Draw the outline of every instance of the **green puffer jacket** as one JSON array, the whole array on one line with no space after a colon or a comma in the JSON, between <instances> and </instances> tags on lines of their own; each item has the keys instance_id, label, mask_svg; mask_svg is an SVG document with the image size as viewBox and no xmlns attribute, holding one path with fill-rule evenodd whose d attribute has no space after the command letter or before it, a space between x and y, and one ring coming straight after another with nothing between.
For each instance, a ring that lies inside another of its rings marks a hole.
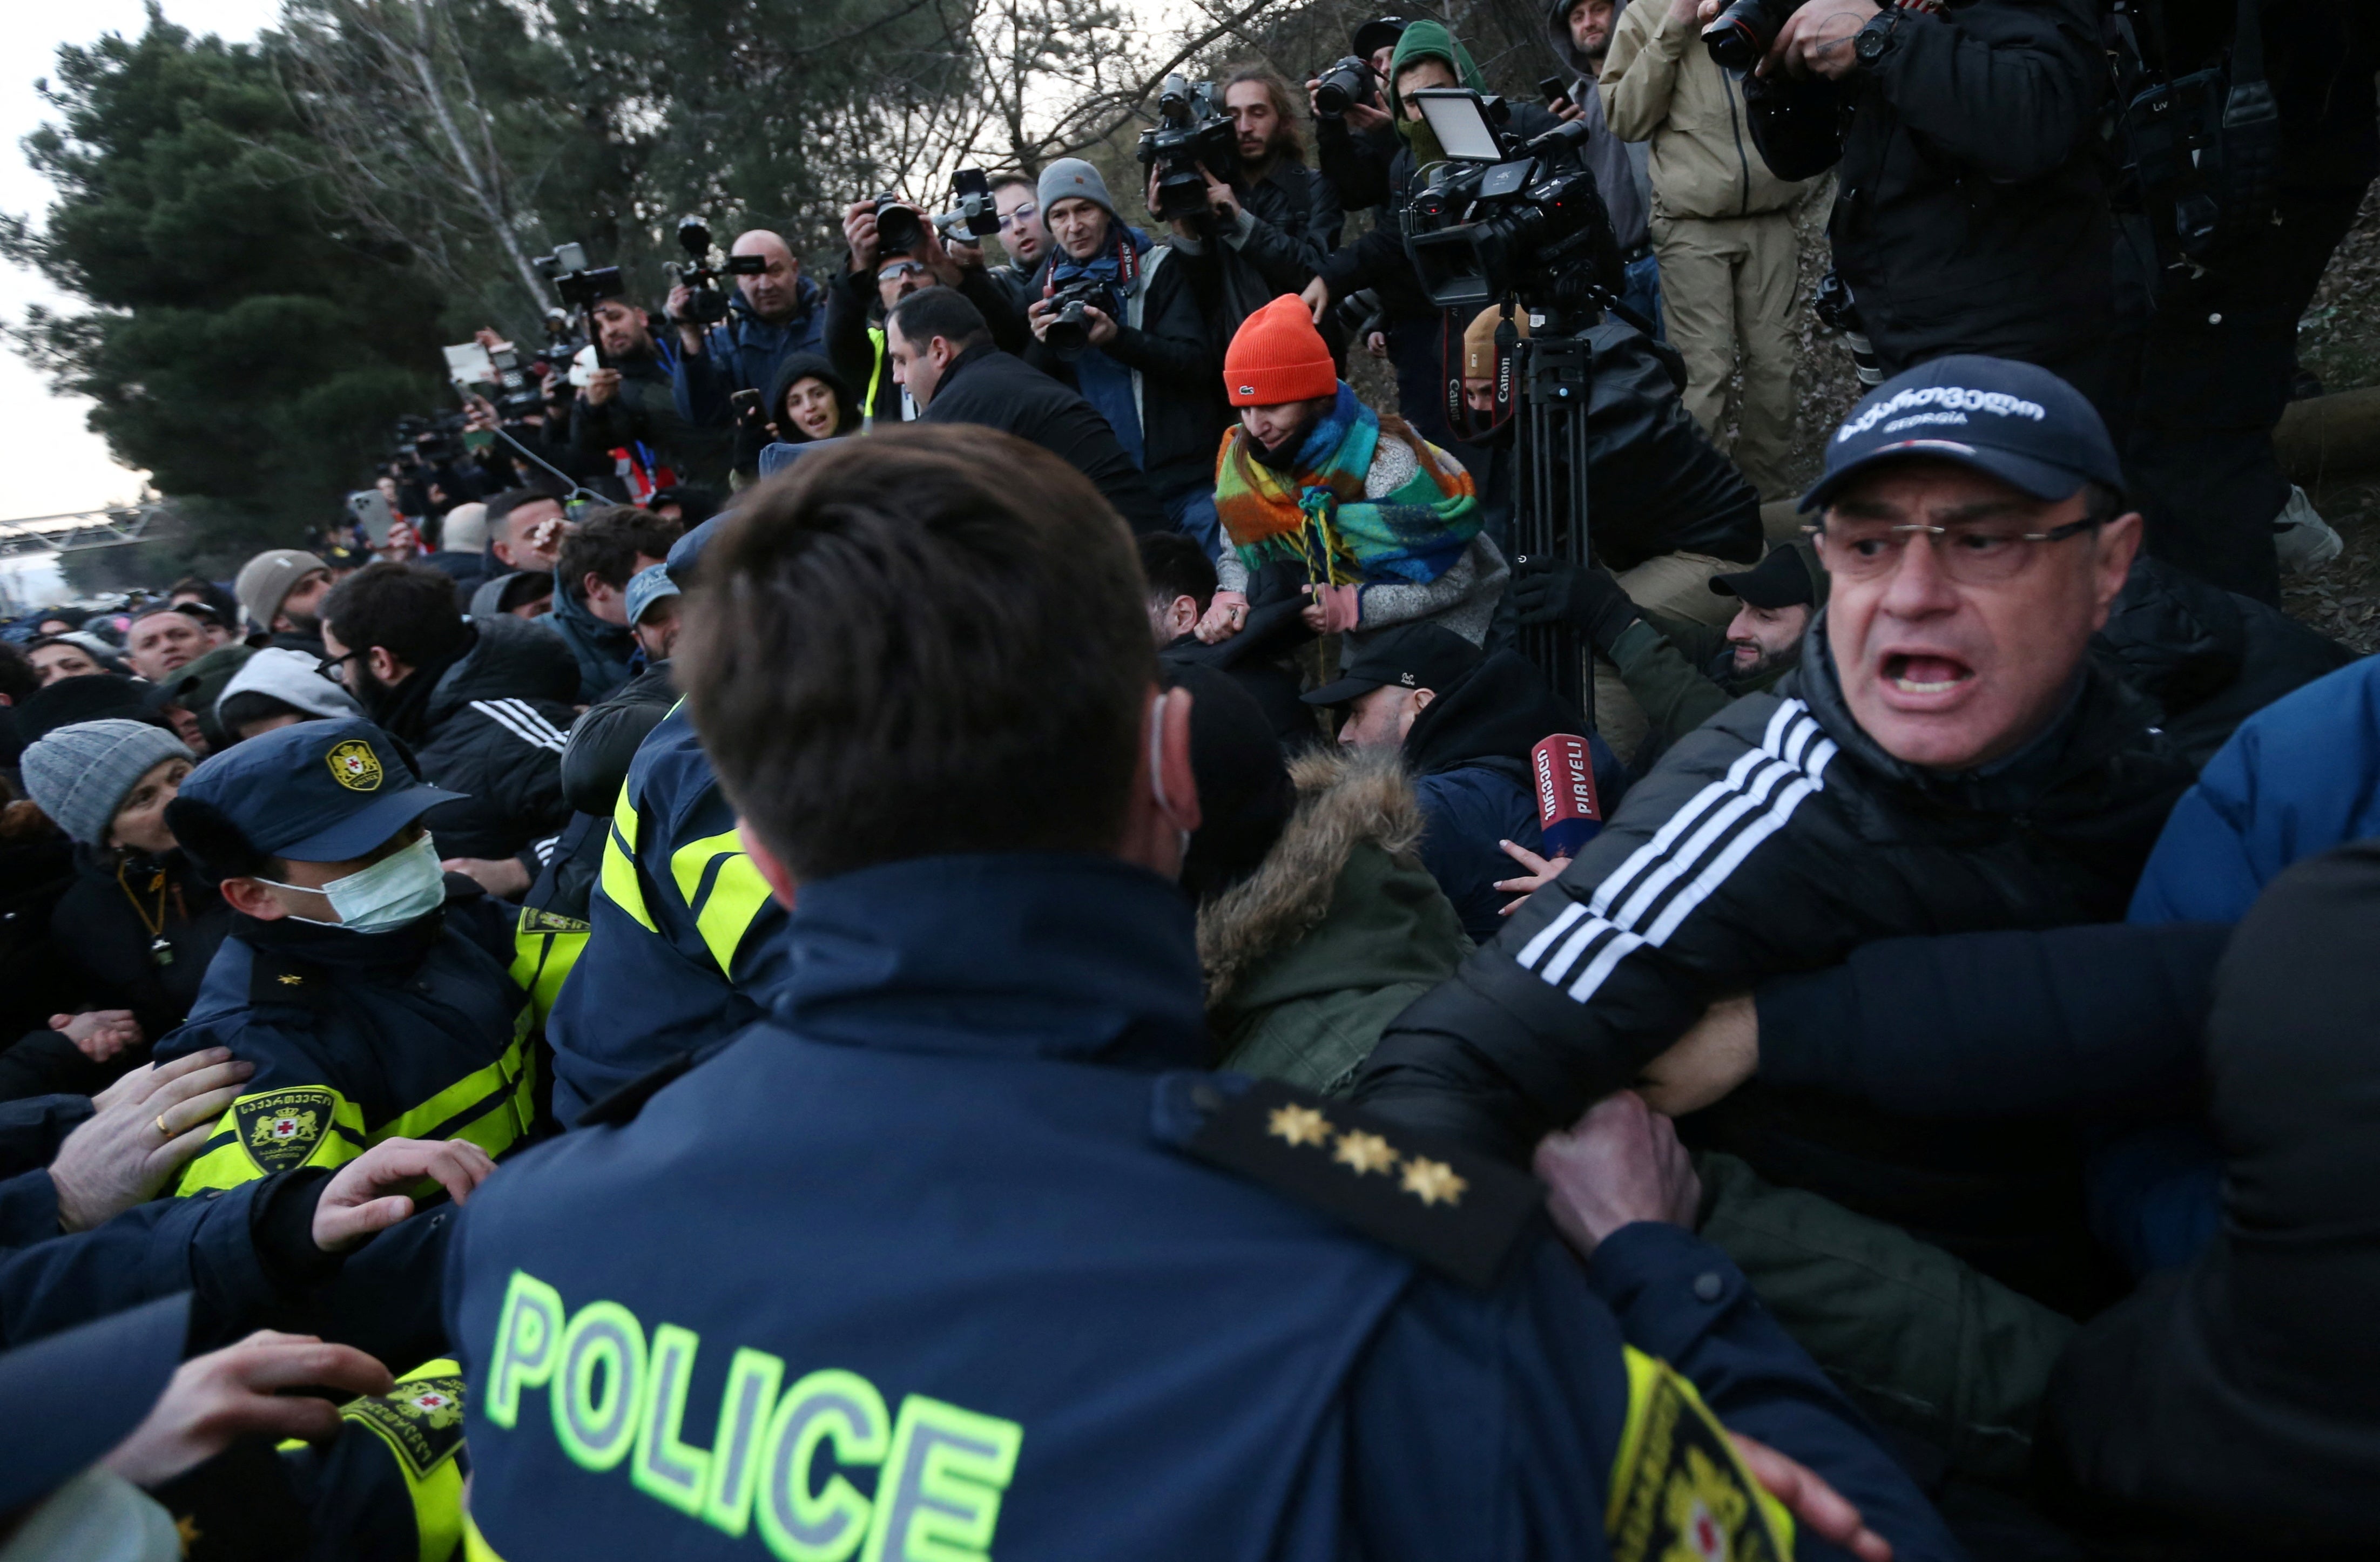
<instances>
[{"instance_id":1,"label":"green puffer jacket","mask_svg":"<svg viewBox=\"0 0 2380 1562\"><path fill-rule=\"evenodd\" d=\"M1315 752L1290 762L1300 802L1282 835L1253 875L1200 910L1197 938L1208 984L1208 1017L1223 1067L1338 1095L1347 1088L1384 1027L1416 997L1450 975L1471 948L1454 911L1415 854L1423 822L1409 780L1393 752Z\"/></svg>"}]
</instances>

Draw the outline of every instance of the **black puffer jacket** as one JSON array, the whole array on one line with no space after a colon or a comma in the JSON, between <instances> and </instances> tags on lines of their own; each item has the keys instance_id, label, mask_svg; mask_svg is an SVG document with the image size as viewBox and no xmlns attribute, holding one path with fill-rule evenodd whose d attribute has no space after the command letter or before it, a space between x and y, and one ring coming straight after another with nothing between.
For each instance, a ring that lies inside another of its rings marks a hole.
<instances>
[{"instance_id":1,"label":"black puffer jacket","mask_svg":"<svg viewBox=\"0 0 2380 1562\"><path fill-rule=\"evenodd\" d=\"M1859 944L1897 935L2051 926L2120 917L2143 861L2192 771L2149 727L2147 704L2102 670L2087 666L2074 702L2042 737L1988 774L1941 775L1889 756L1852 720L1836 679L1821 611L1807 633L1803 663L1774 693L1744 696L1674 746L1556 882L1540 890L1455 978L1410 1008L1386 1033L1357 1089L1373 1109L1521 1158L1546 1131L1572 1123L1589 1103L1629 1082L1720 998L1750 990L1766 976L1839 964Z\"/></svg>"},{"instance_id":2,"label":"black puffer jacket","mask_svg":"<svg viewBox=\"0 0 2380 1562\"><path fill-rule=\"evenodd\" d=\"M1864 329L1888 373L1950 353L1975 353L2058 366L2107 337L2112 309L2112 230L2105 161L2097 139L2107 72L2094 0L1949 0L1940 14L1904 8L1883 60L1836 83L1818 77L1747 79L1745 95L1753 137L1768 166L1782 179L1806 179L1836 166L1840 183L1829 224L1834 265L1853 293Z\"/></svg>"},{"instance_id":3,"label":"black puffer jacket","mask_svg":"<svg viewBox=\"0 0 2380 1562\"><path fill-rule=\"evenodd\" d=\"M668 660L650 666L605 700L589 708L570 729L561 765L562 786L567 805L577 812L611 816L638 748L680 698Z\"/></svg>"},{"instance_id":4,"label":"black puffer jacket","mask_svg":"<svg viewBox=\"0 0 2380 1562\"><path fill-rule=\"evenodd\" d=\"M562 796L560 761L567 730L578 712L571 701L580 681L577 662L559 636L532 623L503 615L472 621L473 640L459 656L441 665L416 670L373 716L380 724L411 747L425 781L468 796L468 802L443 805L426 817L443 856L496 859L518 854L534 878L543 855L537 849L565 823L571 812Z\"/></svg>"},{"instance_id":5,"label":"black puffer jacket","mask_svg":"<svg viewBox=\"0 0 2380 1562\"><path fill-rule=\"evenodd\" d=\"M2165 733L2195 767L2203 767L2246 717L2303 684L2355 660L2350 649L2252 598L2224 590L2165 562L2142 554L2093 646L2129 683L2159 703Z\"/></svg>"}]
</instances>

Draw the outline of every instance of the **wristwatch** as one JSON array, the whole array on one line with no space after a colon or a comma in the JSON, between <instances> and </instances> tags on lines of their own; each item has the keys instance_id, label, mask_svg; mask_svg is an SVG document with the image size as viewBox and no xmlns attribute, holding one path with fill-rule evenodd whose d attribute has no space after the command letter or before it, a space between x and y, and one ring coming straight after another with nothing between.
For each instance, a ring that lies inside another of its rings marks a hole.
<instances>
[{"instance_id":1,"label":"wristwatch","mask_svg":"<svg viewBox=\"0 0 2380 1562\"><path fill-rule=\"evenodd\" d=\"M1890 48L1895 30L1904 13L1898 6L1887 5L1880 14L1858 30L1853 41L1854 54L1862 67L1873 68Z\"/></svg>"}]
</instances>

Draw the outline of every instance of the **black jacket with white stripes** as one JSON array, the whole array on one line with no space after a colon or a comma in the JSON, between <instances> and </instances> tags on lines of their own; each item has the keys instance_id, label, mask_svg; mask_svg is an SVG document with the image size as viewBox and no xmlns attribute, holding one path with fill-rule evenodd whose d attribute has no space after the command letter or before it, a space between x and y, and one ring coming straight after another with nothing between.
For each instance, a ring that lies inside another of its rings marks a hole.
<instances>
[{"instance_id":1,"label":"black jacket with white stripes","mask_svg":"<svg viewBox=\"0 0 2380 1562\"><path fill-rule=\"evenodd\" d=\"M435 786L467 794L467 803L443 805L426 817L443 857L521 858L533 877L571 811L563 798L560 765L567 730L578 713L569 699L578 684L577 661L561 637L529 621L499 614L473 622L477 638L463 655L439 672L419 711L419 737L411 740L423 778Z\"/></svg>"},{"instance_id":2,"label":"black jacket with white stripes","mask_svg":"<svg viewBox=\"0 0 2380 1562\"><path fill-rule=\"evenodd\" d=\"M2186 765L2149 726L2151 708L2102 669L2087 665L2068 709L2025 750L1981 771L1949 776L1908 766L1884 751L1852 719L1834 674L1822 612L1808 629L1802 665L1773 691L1742 697L1672 747L1560 878L1512 915L1512 926L1391 1023L1359 1078L1354 1099L1384 1114L1522 1160L1543 1132L1567 1125L1682 1035L1716 999L1750 991L1763 977L1839 964L1854 947L1882 938L2116 920L2167 813L2192 778Z\"/></svg>"}]
</instances>

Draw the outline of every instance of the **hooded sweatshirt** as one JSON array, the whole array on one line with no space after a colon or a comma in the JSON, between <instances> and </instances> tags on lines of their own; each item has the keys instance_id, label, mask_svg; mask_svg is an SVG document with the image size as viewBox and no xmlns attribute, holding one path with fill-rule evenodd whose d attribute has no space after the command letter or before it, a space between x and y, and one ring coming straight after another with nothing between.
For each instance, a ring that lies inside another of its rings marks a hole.
<instances>
[{"instance_id":1,"label":"hooded sweatshirt","mask_svg":"<svg viewBox=\"0 0 2380 1562\"><path fill-rule=\"evenodd\" d=\"M1606 125L1606 104L1597 88L1599 64L1577 49L1569 31L1568 13L1578 0L1551 0L1544 23L1548 43L1562 71L1572 79L1567 93L1590 128L1585 157L1609 216L1621 251L1630 255L1647 243L1650 194L1646 146L1624 141ZM1611 23L1616 42L1628 1L1620 0ZM1660 6L1637 6L1636 10L1660 14Z\"/></svg>"}]
</instances>

